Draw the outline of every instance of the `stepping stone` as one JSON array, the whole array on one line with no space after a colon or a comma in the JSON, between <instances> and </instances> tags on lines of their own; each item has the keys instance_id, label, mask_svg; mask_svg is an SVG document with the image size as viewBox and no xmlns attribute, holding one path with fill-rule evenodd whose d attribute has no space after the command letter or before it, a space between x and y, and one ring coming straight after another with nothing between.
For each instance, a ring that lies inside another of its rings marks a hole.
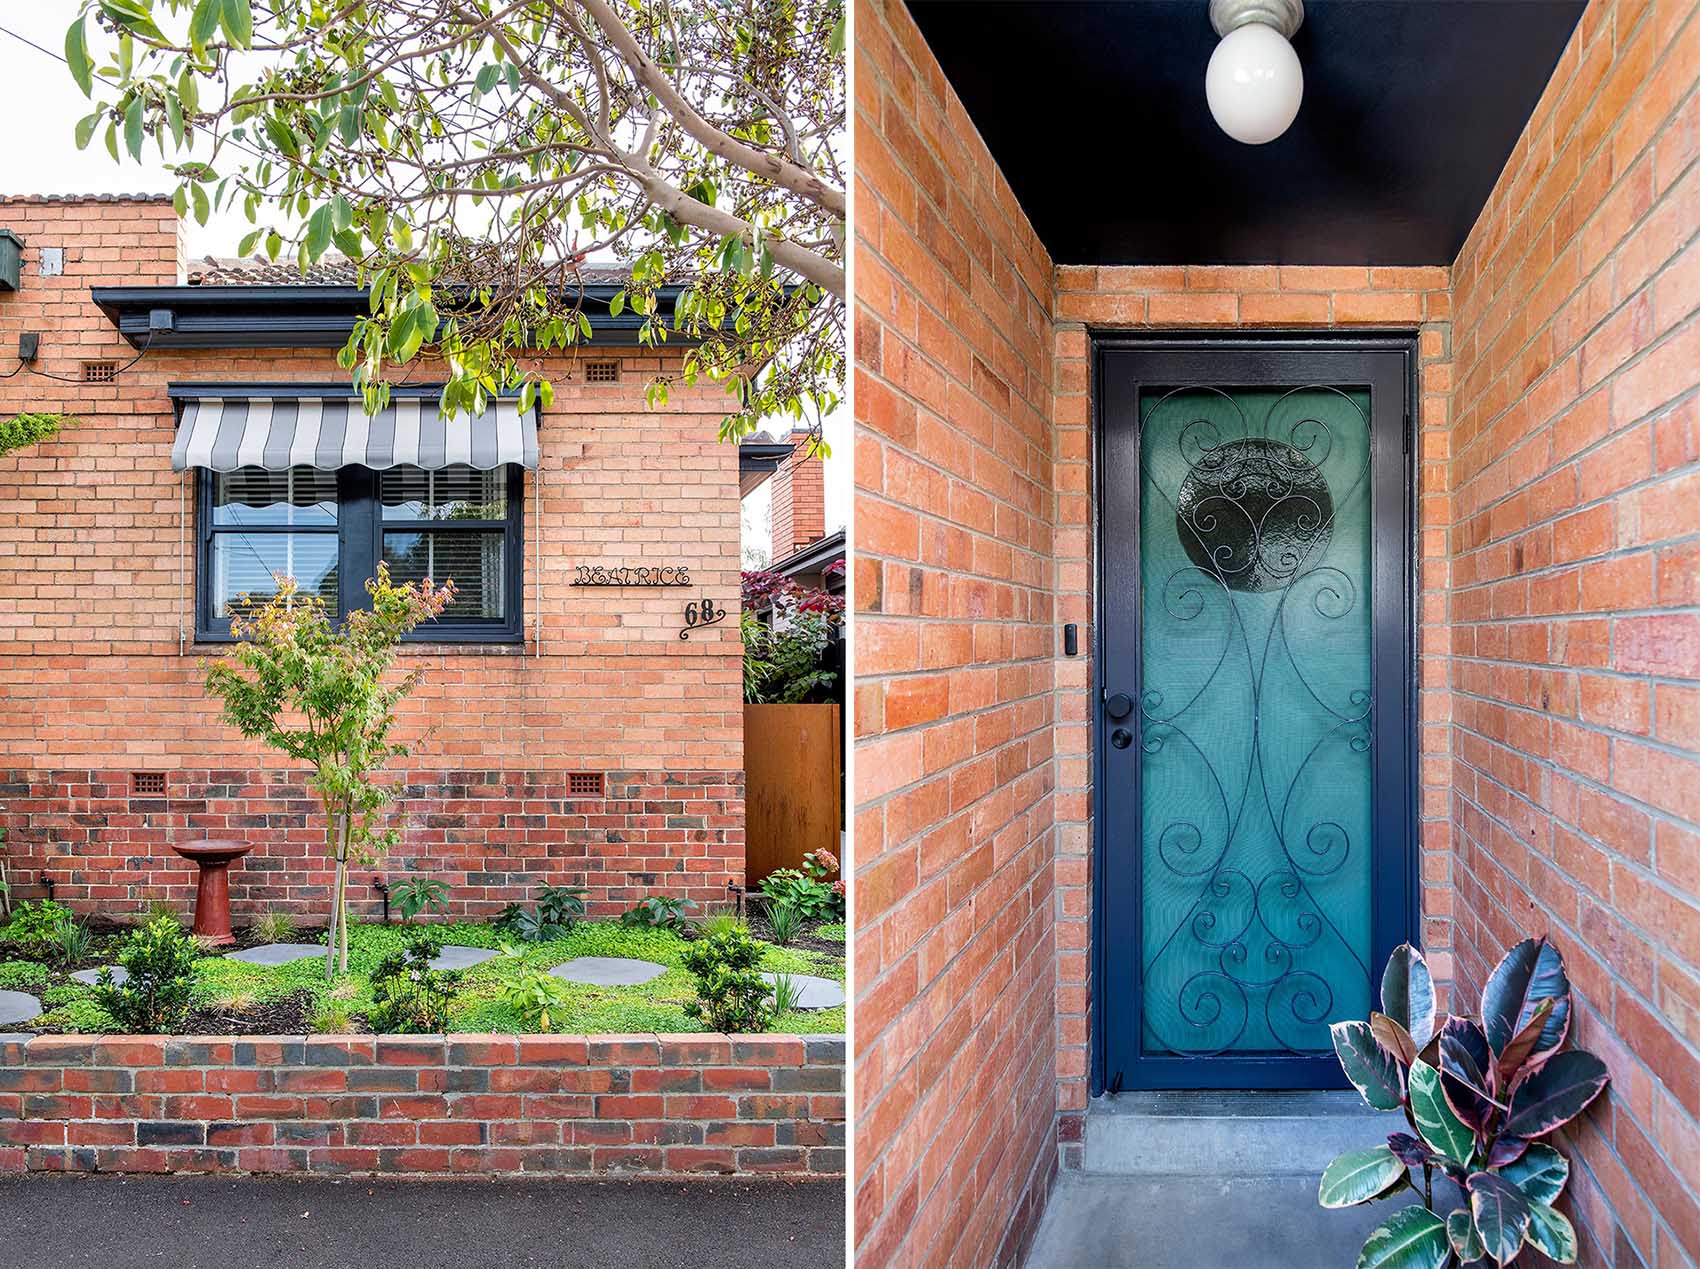
<instances>
[{"instance_id":1,"label":"stepping stone","mask_svg":"<svg viewBox=\"0 0 1700 1269\"><path fill-rule=\"evenodd\" d=\"M770 983L776 983L780 977L789 977L798 994L796 1008L802 1010L813 1010L833 1008L845 1004L846 996L842 984L830 979L800 974L783 975L765 971L761 976Z\"/></svg>"},{"instance_id":2,"label":"stepping stone","mask_svg":"<svg viewBox=\"0 0 1700 1269\"><path fill-rule=\"evenodd\" d=\"M496 950L458 945L445 945L439 954L430 961L430 968L438 970L464 970L494 958L500 954Z\"/></svg>"},{"instance_id":3,"label":"stepping stone","mask_svg":"<svg viewBox=\"0 0 1700 1269\"><path fill-rule=\"evenodd\" d=\"M74 980L91 986L98 985L101 973L100 968L91 968L73 972L69 976ZM129 975L127 970L120 966L109 966L113 985L120 986L127 982Z\"/></svg>"},{"instance_id":4,"label":"stepping stone","mask_svg":"<svg viewBox=\"0 0 1700 1269\"><path fill-rule=\"evenodd\" d=\"M226 959L265 966L278 966L314 956L323 957L327 949L322 944L278 943L258 946L244 950L227 953Z\"/></svg>"},{"instance_id":5,"label":"stepping stone","mask_svg":"<svg viewBox=\"0 0 1700 1269\"><path fill-rule=\"evenodd\" d=\"M38 1016L43 1012L39 1000L34 996L23 992L8 990L0 990L0 1025L26 1022Z\"/></svg>"},{"instance_id":6,"label":"stepping stone","mask_svg":"<svg viewBox=\"0 0 1700 1269\"><path fill-rule=\"evenodd\" d=\"M664 965L640 959L609 957L579 957L549 969L550 974L567 981L604 986L627 986L645 983L665 973L668 968Z\"/></svg>"}]
</instances>

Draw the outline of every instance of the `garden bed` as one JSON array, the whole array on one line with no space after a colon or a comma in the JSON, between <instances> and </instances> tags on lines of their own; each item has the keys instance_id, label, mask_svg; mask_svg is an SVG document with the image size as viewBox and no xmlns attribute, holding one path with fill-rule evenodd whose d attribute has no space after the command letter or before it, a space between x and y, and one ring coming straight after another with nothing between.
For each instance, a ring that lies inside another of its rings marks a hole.
<instances>
[{"instance_id":1,"label":"garden bed","mask_svg":"<svg viewBox=\"0 0 1700 1269\"><path fill-rule=\"evenodd\" d=\"M370 1032L366 1015L373 1005L371 974L386 955L401 949L420 925L356 923L350 926L349 973L327 984L322 954L272 966L243 963L218 952L203 953L194 964L190 1012L179 1033L231 1035ZM696 931L628 927L615 922L583 922L559 937L536 943L514 943L491 925L462 922L429 926L445 945L495 950L509 942L526 966L547 970L582 957L628 958L661 966L661 972L648 982L630 985L563 983L564 1009L551 1015L549 1030L556 1033L691 1033L707 1029L685 1011L696 995L694 979L684 967L683 953ZM86 953L73 959L35 951L32 957L0 939L0 988L28 992L41 1000L45 1012L10 1029L40 1033L103 1033L119 1030L101 1006L97 988L71 979L70 972L110 964L127 929L93 933ZM502 1001L503 986L520 968L512 957L495 957L456 974L448 1017L449 1030L526 1035L543 1029ZM845 981L842 927L812 924L785 947L764 944L759 969L769 973ZM832 1034L844 1031L843 1005L831 1008L787 1010L775 1016L766 1029L771 1034ZM265 945L249 931L241 931L237 950ZM290 936L323 946L323 934Z\"/></svg>"}]
</instances>

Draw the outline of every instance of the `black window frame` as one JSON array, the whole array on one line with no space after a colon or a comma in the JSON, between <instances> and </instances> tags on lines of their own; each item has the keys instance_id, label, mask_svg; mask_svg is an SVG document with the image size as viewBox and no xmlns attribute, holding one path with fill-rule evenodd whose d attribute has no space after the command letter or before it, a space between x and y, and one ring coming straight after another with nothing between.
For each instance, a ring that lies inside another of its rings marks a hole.
<instances>
[{"instance_id":1,"label":"black window frame","mask_svg":"<svg viewBox=\"0 0 1700 1269\"><path fill-rule=\"evenodd\" d=\"M498 619L437 619L404 637L406 642L432 644L519 644L524 639L524 470L519 464L507 464L507 516L501 521L390 521L389 531L502 530L505 539L504 580L505 617ZM364 583L375 575L386 527L378 491L381 472L362 466L346 466L336 470L339 615L370 606ZM195 638L196 643L231 643L230 617L213 612L211 587L213 538L218 533L251 532L314 532L285 526L214 526L212 513L213 471L196 469L196 517Z\"/></svg>"}]
</instances>

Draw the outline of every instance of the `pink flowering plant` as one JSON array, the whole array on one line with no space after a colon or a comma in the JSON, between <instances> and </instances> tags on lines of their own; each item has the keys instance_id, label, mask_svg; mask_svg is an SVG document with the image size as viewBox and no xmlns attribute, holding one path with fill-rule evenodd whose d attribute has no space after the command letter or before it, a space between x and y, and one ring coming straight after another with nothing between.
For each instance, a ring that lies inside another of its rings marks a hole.
<instances>
[{"instance_id":1,"label":"pink flowering plant","mask_svg":"<svg viewBox=\"0 0 1700 1269\"><path fill-rule=\"evenodd\" d=\"M762 881L760 888L770 907L777 905L794 909L803 920L841 920L845 914L845 889L842 878L828 882L841 869L837 857L828 850L822 848L805 854L802 869L778 869Z\"/></svg>"},{"instance_id":2,"label":"pink flowering plant","mask_svg":"<svg viewBox=\"0 0 1700 1269\"><path fill-rule=\"evenodd\" d=\"M222 702L224 719L244 735L313 768L309 782L325 809L327 850L335 860L336 873L327 938L326 979L348 971L347 879L350 862L368 862L395 844L399 833L381 824L392 794L374 779L387 761L408 751L391 738L396 706L414 689L417 674L391 677L401 637L442 613L453 597L453 583L437 587L429 580L396 586L383 563L367 586L373 606L350 612L336 625L319 597L301 591L294 580L280 575L276 595L248 612L245 602L233 616L231 629L238 643L206 668L206 688Z\"/></svg>"}]
</instances>

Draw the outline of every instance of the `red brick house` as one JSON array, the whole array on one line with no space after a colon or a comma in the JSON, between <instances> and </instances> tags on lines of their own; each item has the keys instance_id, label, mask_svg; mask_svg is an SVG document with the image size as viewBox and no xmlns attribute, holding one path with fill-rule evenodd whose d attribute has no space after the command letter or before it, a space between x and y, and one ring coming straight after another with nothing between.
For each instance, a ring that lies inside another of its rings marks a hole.
<instances>
[{"instance_id":1,"label":"red brick house","mask_svg":"<svg viewBox=\"0 0 1700 1269\"><path fill-rule=\"evenodd\" d=\"M16 898L51 893L81 910L117 914L191 899L194 874L169 848L184 837L243 836L257 843L231 879L235 913L324 911L330 878L313 804L297 771L238 740L201 690L202 664L229 635L223 605L282 567L324 595L352 605L381 557L399 577L454 576L457 604L403 659L423 677L404 717L411 757L397 765L399 849L359 876L354 900L369 913L381 900L367 880L420 872L450 881L453 912L486 916L543 883L585 886L594 911L619 911L649 892L722 902L744 874L736 453L715 438L723 403L713 389L677 389L666 409L645 408L644 385L678 356L638 346L630 319L608 314L613 277L586 275L595 340L576 354L548 362L555 402L529 419L504 402L479 421L440 419L423 366L385 415L366 420L333 357L362 301L349 276L184 260L170 201L146 197L0 198L0 224L23 241L19 288L0 292L0 347L10 368L23 335L39 337L35 359L0 380L0 412L53 411L74 417L56 439L0 457L0 816ZM705 600L732 619L689 629L685 609Z\"/></svg>"},{"instance_id":2,"label":"red brick house","mask_svg":"<svg viewBox=\"0 0 1700 1269\"><path fill-rule=\"evenodd\" d=\"M1215 43L1204 5L992 6L865 0L856 6L856 891L856 1259L865 1266L1021 1264L1047 1210L1090 1189L1128 1106L1152 1130L1152 1095L1315 1088L1337 1079L1322 1022L1365 1015L1387 946L1413 938L1463 1010L1505 948L1545 932L1563 948L1579 1004L1574 1039L1611 1067L1610 1093L1562 1143L1575 1160L1567 1199L1587 1264L1662 1267L1700 1263L1700 243L1700 14L1693 0L1454 5L1312 0L1293 46L1305 68L1304 105L1290 135L1262 148L1228 142L1206 113L1203 70ZM1250 560L1227 538L1209 547L1240 579L1221 588L1281 674L1254 672L1176 529L1212 499L1239 505L1296 482L1336 507L1280 534L1296 554ZM1314 1202L1315 1172L1288 1203L1244 1212L1211 1177L1221 1219L1184 1224L1201 1264L1215 1223L1260 1222L1269 1240L1237 1263L1349 1263L1275 1252L1275 1234ZM1321 522L1352 561L1283 628L1269 614ZM1282 866L1213 871L1243 797L1296 853ZM1149 1176L1105 1191L1095 1219L1174 1215ZM1361 498L1319 471L1344 458L1372 492ZM1249 884L1257 927L1221 939ZM1282 445L1307 457L1283 472L1269 463ZM1324 780L1304 775L1312 747L1330 764Z\"/></svg>"}]
</instances>

